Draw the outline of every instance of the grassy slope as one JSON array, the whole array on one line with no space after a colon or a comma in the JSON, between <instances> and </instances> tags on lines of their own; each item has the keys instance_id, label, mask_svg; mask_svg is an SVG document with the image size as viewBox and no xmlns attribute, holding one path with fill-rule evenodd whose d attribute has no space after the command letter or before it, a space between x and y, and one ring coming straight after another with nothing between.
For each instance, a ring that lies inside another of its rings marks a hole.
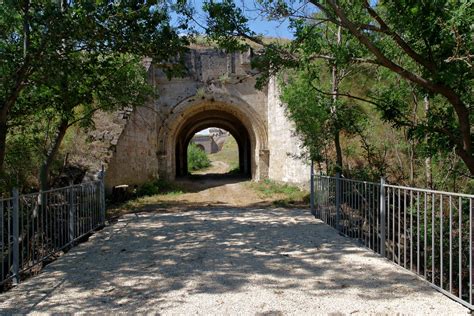
<instances>
[{"instance_id":1,"label":"grassy slope","mask_svg":"<svg viewBox=\"0 0 474 316\"><path fill-rule=\"evenodd\" d=\"M219 152L212 154L207 155L211 161L221 161L227 163L229 166L229 170L235 169L239 167L238 146L233 136L229 136L224 144L223 149Z\"/></svg>"}]
</instances>

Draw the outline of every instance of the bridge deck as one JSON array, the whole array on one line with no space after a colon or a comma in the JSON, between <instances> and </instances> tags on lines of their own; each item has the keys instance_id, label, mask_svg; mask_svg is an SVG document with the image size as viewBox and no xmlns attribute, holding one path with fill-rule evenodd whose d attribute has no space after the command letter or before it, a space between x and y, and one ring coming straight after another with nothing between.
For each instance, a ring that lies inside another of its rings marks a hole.
<instances>
[{"instance_id":1,"label":"bridge deck","mask_svg":"<svg viewBox=\"0 0 474 316\"><path fill-rule=\"evenodd\" d=\"M119 221L93 236L89 242L82 244L45 268L43 273L26 281L9 292L0 295L0 309L1 313L50 312L156 312L164 314L276 314L309 314L334 312L351 313L366 313L467 314L466 309L434 290L413 275L340 236L331 228L310 216L307 211L297 210L246 208L207 208L176 213L159 212L125 216Z\"/></svg>"}]
</instances>

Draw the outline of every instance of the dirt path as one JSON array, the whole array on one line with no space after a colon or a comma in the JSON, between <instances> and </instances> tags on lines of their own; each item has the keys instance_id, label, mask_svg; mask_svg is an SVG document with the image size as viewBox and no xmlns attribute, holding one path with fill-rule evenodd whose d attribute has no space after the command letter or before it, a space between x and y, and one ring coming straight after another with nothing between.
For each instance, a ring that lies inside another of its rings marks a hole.
<instances>
[{"instance_id":1,"label":"dirt path","mask_svg":"<svg viewBox=\"0 0 474 316\"><path fill-rule=\"evenodd\" d=\"M95 314L129 312L171 315L310 315L325 313L362 314L372 313L395 314L467 314L466 309L437 292L413 275L338 235L336 231L309 215L306 210L260 208L206 207L177 213L157 212L126 215L117 222L94 235L89 242L80 245L47 267L39 276L29 279L9 292L0 295L0 309L2 314L21 313L74 313Z\"/></svg>"},{"instance_id":2,"label":"dirt path","mask_svg":"<svg viewBox=\"0 0 474 316\"><path fill-rule=\"evenodd\" d=\"M211 161L211 166L208 168L194 172L192 173L196 175L211 174L224 174L230 171L230 167L228 163L221 161Z\"/></svg>"},{"instance_id":3,"label":"dirt path","mask_svg":"<svg viewBox=\"0 0 474 316\"><path fill-rule=\"evenodd\" d=\"M189 205L206 205L247 206L266 202L270 202L271 198L266 200L260 195L249 187L247 179L238 177L226 177L214 174L197 177L184 178L177 181L178 185L184 188L186 193L176 196L162 196L159 200L172 202L177 201L179 205L185 203Z\"/></svg>"}]
</instances>

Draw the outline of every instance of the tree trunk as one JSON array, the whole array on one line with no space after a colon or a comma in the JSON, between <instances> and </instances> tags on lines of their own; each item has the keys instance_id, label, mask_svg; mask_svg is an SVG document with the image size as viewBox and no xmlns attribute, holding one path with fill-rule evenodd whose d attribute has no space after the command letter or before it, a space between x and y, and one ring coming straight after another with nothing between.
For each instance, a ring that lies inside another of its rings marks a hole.
<instances>
[{"instance_id":1,"label":"tree trunk","mask_svg":"<svg viewBox=\"0 0 474 316\"><path fill-rule=\"evenodd\" d=\"M49 174L51 165L54 160L54 158L58 152L63 139L69 126L69 123L67 119L63 119L57 129L56 134L52 143L46 154L45 159L42 164L40 169L39 180L40 184L40 188L43 192L49 189Z\"/></svg>"},{"instance_id":2,"label":"tree trunk","mask_svg":"<svg viewBox=\"0 0 474 316\"><path fill-rule=\"evenodd\" d=\"M429 156L425 158L425 168L426 184L428 188L432 188L433 186L432 173L432 166L431 157ZM427 118L430 108L430 103L428 95L427 94L424 98L425 114Z\"/></svg>"},{"instance_id":3,"label":"tree trunk","mask_svg":"<svg viewBox=\"0 0 474 316\"><path fill-rule=\"evenodd\" d=\"M343 169L343 159L342 150L340 142L340 132L338 131L337 130L334 136L334 141L336 152L336 158L337 172L341 172L342 175Z\"/></svg>"},{"instance_id":4,"label":"tree trunk","mask_svg":"<svg viewBox=\"0 0 474 316\"><path fill-rule=\"evenodd\" d=\"M9 112L16 102L21 92L24 87L24 83L30 72L30 64L31 56L29 55L30 35L30 18L29 14L30 6L30 1L28 0L24 2L23 11L23 55L24 61L22 65L15 74L13 78L14 83L13 88L4 100L0 101L2 105L0 109L0 175L3 171L4 163L6 152L6 139L8 131L8 124L7 126Z\"/></svg>"},{"instance_id":5,"label":"tree trunk","mask_svg":"<svg viewBox=\"0 0 474 316\"><path fill-rule=\"evenodd\" d=\"M1 111L0 116L0 175L3 171L3 167L6 153L6 138L8 129L7 124L7 116L3 114L3 111Z\"/></svg>"},{"instance_id":6,"label":"tree trunk","mask_svg":"<svg viewBox=\"0 0 474 316\"><path fill-rule=\"evenodd\" d=\"M339 88L338 71L337 65L333 63L332 68L332 91L333 105L331 111L333 114L335 123L334 140L335 147L336 151L336 162L337 172L343 173L343 159L342 150L340 142L340 131L338 122L337 111L337 104ZM339 25L337 32L337 45L339 46L341 43L341 33L342 29Z\"/></svg>"}]
</instances>

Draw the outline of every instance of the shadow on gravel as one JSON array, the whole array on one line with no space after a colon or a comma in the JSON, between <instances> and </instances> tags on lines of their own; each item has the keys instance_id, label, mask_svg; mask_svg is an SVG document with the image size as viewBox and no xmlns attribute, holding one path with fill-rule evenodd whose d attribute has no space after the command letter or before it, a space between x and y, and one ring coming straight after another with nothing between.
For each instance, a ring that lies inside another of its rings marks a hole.
<instances>
[{"instance_id":1,"label":"shadow on gravel","mask_svg":"<svg viewBox=\"0 0 474 316\"><path fill-rule=\"evenodd\" d=\"M382 264L378 256L356 246L350 239L339 236L336 231L310 216L307 211L296 209L276 209L252 207L238 208L195 208L177 213L162 211L127 215L116 223L95 236L91 241L76 248L59 260L50 265L41 275L21 285L21 292L4 294L10 296L2 313L26 313L32 311L47 311L65 306L70 310L79 310L84 313L118 311L125 307L130 310L162 306L164 311L182 303L183 296L173 294L180 290L185 296L202 293L213 294L247 291L246 287L257 282L277 294L290 289L296 289L314 297L341 295L348 289L356 289L358 297L366 301L375 300L393 300L412 293L432 290L413 276ZM408 291L397 291L401 285L407 285ZM62 282L60 290L54 290Z\"/></svg>"},{"instance_id":2,"label":"shadow on gravel","mask_svg":"<svg viewBox=\"0 0 474 316\"><path fill-rule=\"evenodd\" d=\"M175 181L178 184L184 187L185 192L192 193L199 192L208 189L229 184L233 184L248 181L252 178L242 175L220 174L204 174L202 175L190 175L176 178Z\"/></svg>"}]
</instances>

